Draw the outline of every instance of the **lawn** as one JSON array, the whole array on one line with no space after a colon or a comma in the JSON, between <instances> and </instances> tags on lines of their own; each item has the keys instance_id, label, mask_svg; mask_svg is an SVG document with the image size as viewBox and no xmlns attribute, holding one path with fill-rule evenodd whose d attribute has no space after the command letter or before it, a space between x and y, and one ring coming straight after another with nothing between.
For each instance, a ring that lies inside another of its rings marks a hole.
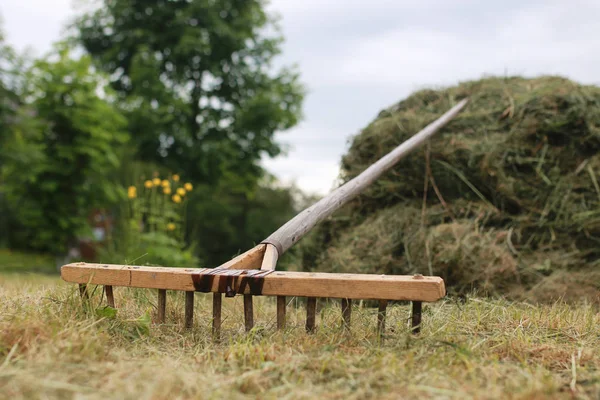
<instances>
[{"instance_id":1,"label":"lawn","mask_svg":"<svg viewBox=\"0 0 600 400\"><path fill-rule=\"evenodd\" d=\"M29 273L58 275L59 271L56 264L56 260L51 256L44 254L26 253L3 248L0 248L0 273L16 273L25 274Z\"/></svg>"},{"instance_id":2,"label":"lawn","mask_svg":"<svg viewBox=\"0 0 600 400\"><path fill-rule=\"evenodd\" d=\"M257 297L255 305L257 327L248 335L243 333L242 298L224 299L223 341L214 344L210 337L211 296L197 293L193 330L182 330L184 302L182 293L169 293L167 305L167 324L153 324L156 293L150 290L115 288L118 313L114 317L101 304L99 287L88 304L82 304L76 287L46 275L1 274L0 279L0 398L170 399L175 398L318 398L341 399L386 398L569 398L598 399L600 394L600 315L597 306L556 304L541 306L478 298L457 302L449 299L425 307L422 335L412 336L407 330L408 305L399 304L389 307L387 335L380 341L375 333L376 310L357 302L353 311L351 333L340 329L339 302L319 303L316 333L304 333L304 311L301 299L290 299L287 331L275 331L275 300Z\"/></svg>"}]
</instances>

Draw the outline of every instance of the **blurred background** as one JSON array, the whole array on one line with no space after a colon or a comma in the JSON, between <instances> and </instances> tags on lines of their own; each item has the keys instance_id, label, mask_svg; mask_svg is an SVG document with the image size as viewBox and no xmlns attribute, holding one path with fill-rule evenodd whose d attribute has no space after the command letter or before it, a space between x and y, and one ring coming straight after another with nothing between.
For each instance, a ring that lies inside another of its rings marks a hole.
<instances>
[{"instance_id":1,"label":"blurred background","mask_svg":"<svg viewBox=\"0 0 600 400\"><path fill-rule=\"evenodd\" d=\"M340 161L381 110L424 88L438 88L487 77L559 75L585 85L597 85L600 60L600 3L594 0L510 1L495 3L472 1L343 1L239 0L141 1L131 0L83 1L3 0L0 6L0 250L13 260L26 254L53 260L53 266L76 259L183 266L214 266L253 246L296 213L357 172ZM301 269L320 258L301 256L298 251L282 261ZM328 244L338 233L321 231L318 241ZM23 261L26 265L47 265L47 261ZM427 110L427 101L414 112ZM311 248L314 254L328 251Z\"/></svg>"}]
</instances>

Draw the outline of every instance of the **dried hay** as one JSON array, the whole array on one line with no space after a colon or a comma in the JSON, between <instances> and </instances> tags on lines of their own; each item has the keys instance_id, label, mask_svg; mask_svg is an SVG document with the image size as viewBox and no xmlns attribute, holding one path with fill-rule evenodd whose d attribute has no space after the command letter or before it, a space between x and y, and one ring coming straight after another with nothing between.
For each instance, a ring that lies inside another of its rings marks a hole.
<instances>
[{"instance_id":1,"label":"dried hay","mask_svg":"<svg viewBox=\"0 0 600 400\"><path fill-rule=\"evenodd\" d=\"M461 98L469 96L471 100L466 109L434 138L426 149L413 153L324 225L303 246L313 253L312 258L304 258L304 266L326 271L378 273L417 273L442 275L451 291L460 293L472 290L545 300L550 297L540 295L541 288L550 287L557 293L598 293L598 281L558 279L571 274L585 276L599 267L600 254L600 88L580 85L559 77L515 78L489 78L442 90L421 90L387 110L352 140L350 149L342 160L342 180L349 180L440 115ZM587 286L585 290L571 290L570 285Z\"/></svg>"}]
</instances>

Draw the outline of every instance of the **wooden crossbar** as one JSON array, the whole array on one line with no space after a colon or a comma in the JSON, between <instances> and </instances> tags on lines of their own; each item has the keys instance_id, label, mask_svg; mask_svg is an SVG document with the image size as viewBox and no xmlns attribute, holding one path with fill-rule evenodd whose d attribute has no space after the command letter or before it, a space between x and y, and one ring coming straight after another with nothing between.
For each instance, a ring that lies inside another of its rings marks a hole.
<instances>
[{"instance_id":1,"label":"wooden crossbar","mask_svg":"<svg viewBox=\"0 0 600 400\"><path fill-rule=\"evenodd\" d=\"M299 272L264 270L224 270L201 268L195 269L99 264L79 263L67 264L60 269L63 280L71 283L162 289L184 291L223 293L229 298L237 294L252 295L321 297L349 299L402 300L432 302L440 299L446 294L443 280L439 277L378 275L360 274L345 274L313 272Z\"/></svg>"}]
</instances>

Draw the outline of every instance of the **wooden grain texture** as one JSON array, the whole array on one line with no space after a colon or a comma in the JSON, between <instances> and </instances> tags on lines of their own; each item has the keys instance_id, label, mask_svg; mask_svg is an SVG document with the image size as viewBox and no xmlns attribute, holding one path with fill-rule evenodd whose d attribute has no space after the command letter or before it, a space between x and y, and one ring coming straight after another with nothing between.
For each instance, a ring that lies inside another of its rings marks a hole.
<instances>
[{"instance_id":1,"label":"wooden grain texture","mask_svg":"<svg viewBox=\"0 0 600 400\"><path fill-rule=\"evenodd\" d=\"M105 288L106 295L107 299L107 303L109 307L115 308L115 302L114 298L113 287L109 285L106 285Z\"/></svg>"},{"instance_id":2,"label":"wooden grain texture","mask_svg":"<svg viewBox=\"0 0 600 400\"><path fill-rule=\"evenodd\" d=\"M286 297L284 296L277 296L277 330L281 330L285 329L286 323Z\"/></svg>"},{"instance_id":3,"label":"wooden grain texture","mask_svg":"<svg viewBox=\"0 0 600 400\"><path fill-rule=\"evenodd\" d=\"M261 266L260 270L275 270L278 259L278 252L275 246L271 244L266 244L266 247L264 255Z\"/></svg>"},{"instance_id":4,"label":"wooden grain texture","mask_svg":"<svg viewBox=\"0 0 600 400\"><path fill-rule=\"evenodd\" d=\"M316 323L316 297L307 297L306 310L307 315L306 319L306 323L305 327L306 331L310 333L314 332Z\"/></svg>"},{"instance_id":5,"label":"wooden grain texture","mask_svg":"<svg viewBox=\"0 0 600 400\"><path fill-rule=\"evenodd\" d=\"M193 325L194 302L194 297L195 291L185 291L185 306L184 327L187 329L191 329Z\"/></svg>"},{"instance_id":6,"label":"wooden grain texture","mask_svg":"<svg viewBox=\"0 0 600 400\"><path fill-rule=\"evenodd\" d=\"M412 303L411 322L411 328L413 333L416 334L420 333L421 329L422 313L422 302L418 301L413 301Z\"/></svg>"},{"instance_id":7,"label":"wooden grain texture","mask_svg":"<svg viewBox=\"0 0 600 400\"><path fill-rule=\"evenodd\" d=\"M218 341L219 339L220 341L221 323L222 297L222 293L213 293L213 311L212 330L213 338Z\"/></svg>"},{"instance_id":8,"label":"wooden grain texture","mask_svg":"<svg viewBox=\"0 0 600 400\"><path fill-rule=\"evenodd\" d=\"M387 300L380 300L379 302L377 318L377 331L379 335L383 335L385 333L386 313L387 306L388 302Z\"/></svg>"},{"instance_id":9,"label":"wooden grain texture","mask_svg":"<svg viewBox=\"0 0 600 400\"><path fill-rule=\"evenodd\" d=\"M278 250L280 256L294 244L298 241L318 223L330 215L359 194L367 187L404 157L424 143L436 132L454 118L467 103L468 99L463 99L443 115L394 149L369 167L356 177L338 188L310 207L301 212L264 240L263 243L273 244Z\"/></svg>"},{"instance_id":10,"label":"wooden grain texture","mask_svg":"<svg viewBox=\"0 0 600 400\"><path fill-rule=\"evenodd\" d=\"M245 328L246 332L248 332L252 329L254 325L253 304L253 297L254 296L245 294L243 297L244 301L244 310Z\"/></svg>"},{"instance_id":11,"label":"wooden grain texture","mask_svg":"<svg viewBox=\"0 0 600 400\"><path fill-rule=\"evenodd\" d=\"M386 300L409 300L430 302L440 300L445 294L444 281L439 277L423 277L384 275L323 273L315 272L242 270L214 271L214 269L194 269L78 263L65 265L61 269L62 279L68 282L80 283L187 291L218 292L224 293L229 285L234 293L277 296L327 297L336 298ZM212 275L216 273L242 274L236 276ZM258 277L248 277L243 274L259 274Z\"/></svg>"},{"instance_id":12,"label":"wooden grain texture","mask_svg":"<svg viewBox=\"0 0 600 400\"><path fill-rule=\"evenodd\" d=\"M267 246L266 244L259 244L253 248L237 256L231 260L215 268L220 270L227 269L257 269L261 268L261 267Z\"/></svg>"},{"instance_id":13,"label":"wooden grain texture","mask_svg":"<svg viewBox=\"0 0 600 400\"><path fill-rule=\"evenodd\" d=\"M164 323L165 321L166 309L166 290L164 289L159 289L158 292L157 318L157 323Z\"/></svg>"},{"instance_id":14,"label":"wooden grain texture","mask_svg":"<svg viewBox=\"0 0 600 400\"><path fill-rule=\"evenodd\" d=\"M341 298L342 320L342 325L346 330L350 330L351 318L352 304L352 300L343 298L342 300Z\"/></svg>"},{"instance_id":15,"label":"wooden grain texture","mask_svg":"<svg viewBox=\"0 0 600 400\"><path fill-rule=\"evenodd\" d=\"M88 290L87 285L86 283L80 283L79 285L79 289L80 295L83 300L89 300L89 294Z\"/></svg>"}]
</instances>

